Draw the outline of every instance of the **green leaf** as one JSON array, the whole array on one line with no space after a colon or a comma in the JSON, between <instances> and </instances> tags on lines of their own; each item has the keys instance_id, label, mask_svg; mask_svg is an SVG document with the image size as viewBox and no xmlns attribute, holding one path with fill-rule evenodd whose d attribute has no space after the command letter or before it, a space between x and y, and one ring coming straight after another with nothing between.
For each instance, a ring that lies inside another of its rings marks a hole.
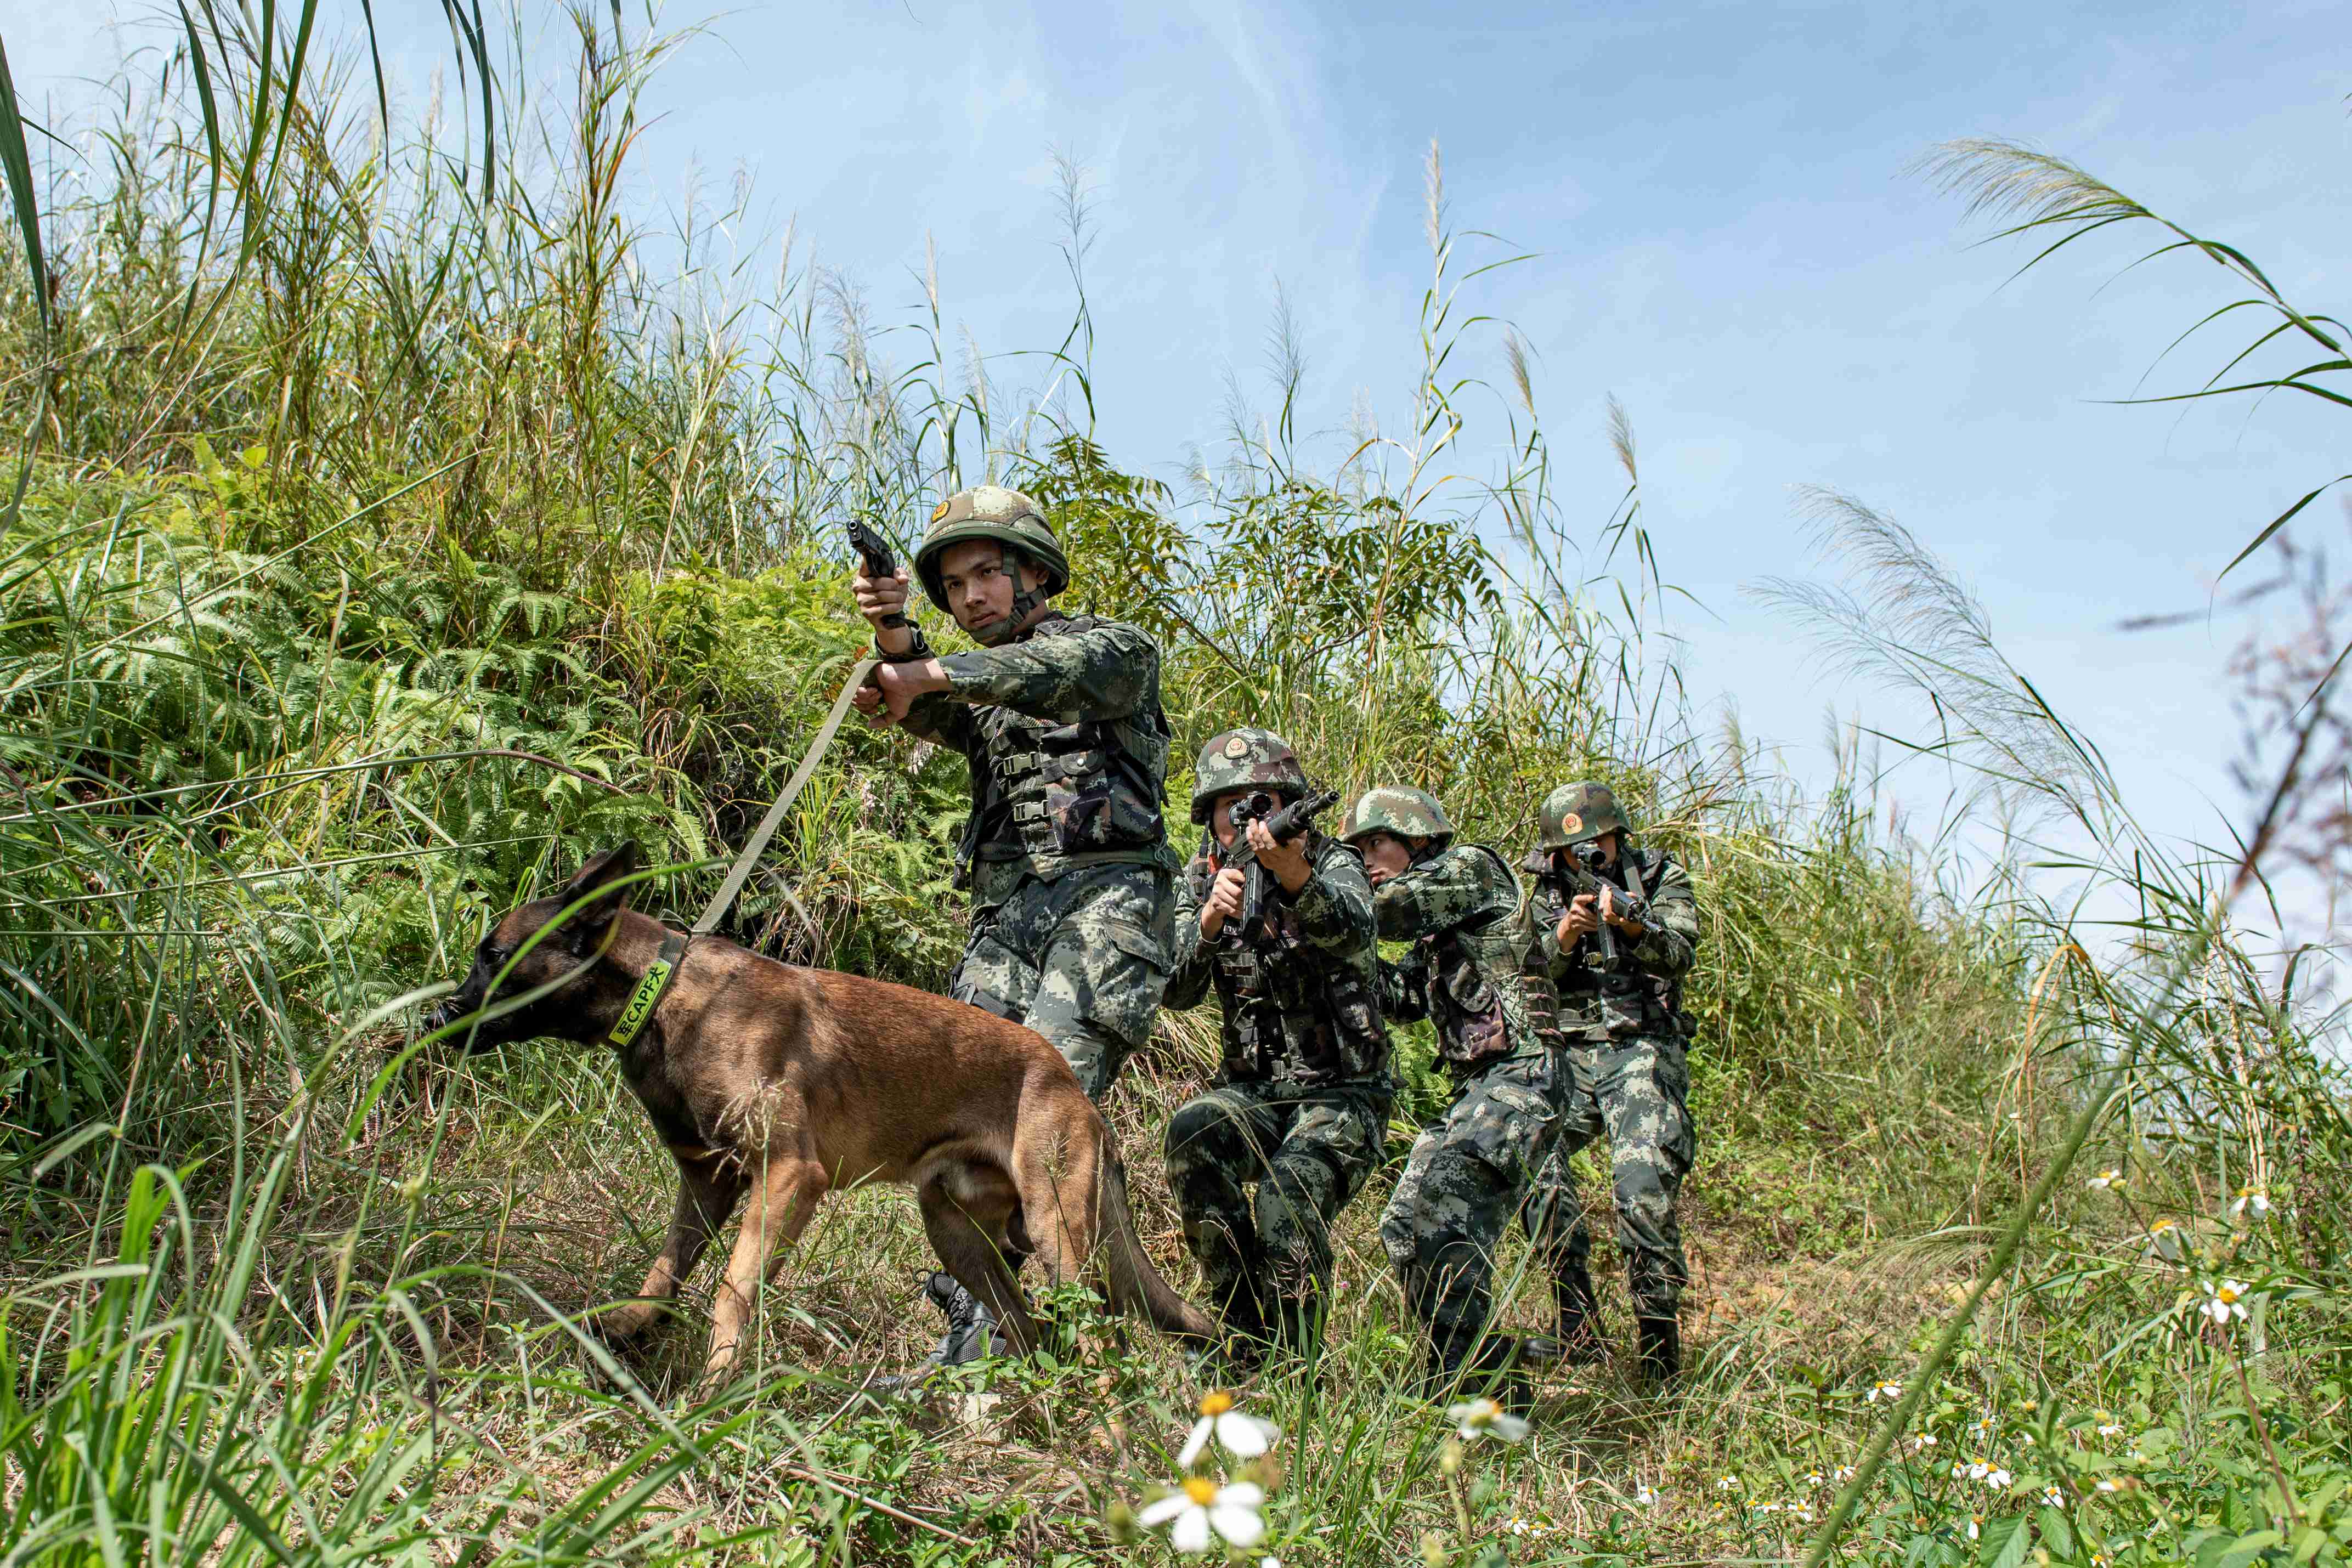
<instances>
[{"instance_id":1,"label":"green leaf","mask_svg":"<svg viewBox=\"0 0 2352 1568\"><path fill-rule=\"evenodd\" d=\"M2019 1568L2031 1541L2023 1515L2009 1515L1990 1520L1982 1529L1978 1560L1982 1568Z\"/></svg>"}]
</instances>

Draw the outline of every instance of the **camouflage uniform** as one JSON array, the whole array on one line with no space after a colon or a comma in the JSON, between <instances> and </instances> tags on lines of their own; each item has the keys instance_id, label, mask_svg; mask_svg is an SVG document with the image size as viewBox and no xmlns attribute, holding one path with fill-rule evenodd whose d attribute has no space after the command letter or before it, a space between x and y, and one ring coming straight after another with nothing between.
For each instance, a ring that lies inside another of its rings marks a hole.
<instances>
[{"instance_id":1,"label":"camouflage uniform","mask_svg":"<svg viewBox=\"0 0 2352 1568\"><path fill-rule=\"evenodd\" d=\"M1618 967L1603 973L1592 937L1580 937L1566 951L1547 936L1562 1030L1591 1084L1592 1108L1606 1129L1612 1161L1617 1242L1625 1260L1637 1318L1672 1321L1688 1275L1674 1203L1696 1155L1696 1134L1687 1106L1689 1018L1680 1009L1680 982L1693 963L1699 929L1691 883L1681 866L1662 852L1626 844L1616 865L1595 873L1634 900L1647 900L1646 931L1636 940L1617 932ZM1556 1213L1577 1216L1559 1245L1559 1261L1581 1272L1591 1242L1563 1161L1545 1172L1548 1200ZM1555 932L1569 903L1546 852L1538 849L1523 866L1535 878L1533 901L1546 933ZM1572 838L1598 813L1588 808L1567 835L1551 832L1552 820L1595 798L1595 786L1556 791L1546 802L1547 838Z\"/></svg>"},{"instance_id":2,"label":"camouflage uniform","mask_svg":"<svg viewBox=\"0 0 2352 1568\"><path fill-rule=\"evenodd\" d=\"M1168 843L1160 810L1170 737L1160 704L1158 646L1139 628L1105 619L1052 614L1009 642L939 660L951 688L916 699L903 726L910 734L963 752L971 769L974 804L957 857L957 882L971 891L971 935L950 984L951 996L1035 1030L1063 1052L1090 1098L1103 1098L1129 1054L1148 1039L1175 951L1171 904L1177 858ZM984 486L943 504L919 562L935 559L938 536L965 526L975 497L982 515L1029 504L1017 493ZM930 656L919 638L911 659Z\"/></svg>"},{"instance_id":3,"label":"camouflage uniform","mask_svg":"<svg viewBox=\"0 0 2352 1568\"><path fill-rule=\"evenodd\" d=\"M1171 734L1160 702L1160 650L1140 629L1104 619L1049 613L1026 631L1017 629L1039 602L1067 585L1068 565L1041 510L1022 493L987 484L940 502L913 564L932 603L948 609L940 558L958 542L994 541L1017 587L1009 616L973 633L982 648L939 659L950 690L916 698L902 727L917 737L964 753L974 801L956 858L956 882L971 893L971 932L949 985L951 997L1033 1029L1058 1049L1091 1100L1104 1099L1129 1054L1149 1038L1175 952L1171 902L1176 860L1160 814ZM995 1329L993 1315L947 1273L933 1273L926 1291L949 1316L949 1332L930 1360L958 1363L985 1353ZM915 662L933 657L919 629L908 651L886 657ZM1020 587L1019 566L1036 568L1038 586Z\"/></svg>"},{"instance_id":4,"label":"camouflage uniform","mask_svg":"<svg viewBox=\"0 0 2352 1568\"><path fill-rule=\"evenodd\" d=\"M1378 1007L1379 977L1371 891L1359 852L1310 829L1305 838L1310 877L1295 895L1272 880L1267 928L1248 941L1230 919L1215 938L1202 941L1196 914L1216 878L1216 841L1209 836L1189 870L1177 923L1181 958L1164 998L1169 1009L1192 1009L1214 988L1222 1010L1223 1061L1212 1087L1174 1113L1164 1139L1169 1180L1214 1306L1238 1333L1308 1340L1319 1322L1332 1267L1328 1227L1383 1159L1387 1113L1394 1093L1390 1045ZM1204 749L1195 817L1219 795L1255 784L1297 794L1305 784L1286 745L1266 732L1244 730L1213 738Z\"/></svg>"},{"instance_id":5,"label":"camouflage uniform","mask_svg":"<svg viewBox=\"0 0 2352 1568\"><path fill-rule=\"evenodd\" d=\"M1571 1092L1553 1017L1555 1004L1543 944L1508 867L1491 848L1458 843L1435 849L1375 890L1374 905L1380 937L1413 944L1402 960L1381 963L1381 999L1387 1017L1402 1020L1428 1018L1437 1032L1439 1057L1461 1084L1452 1103L1419 1135L1380 1227L1410 1306L1429 1328L1435 1367L1447 1372L1466 1365L1492 1312L1490 1278L1503 1230L1526 1204L1535 1179L1562 1133Z\"/></svg>"}]
</instances>

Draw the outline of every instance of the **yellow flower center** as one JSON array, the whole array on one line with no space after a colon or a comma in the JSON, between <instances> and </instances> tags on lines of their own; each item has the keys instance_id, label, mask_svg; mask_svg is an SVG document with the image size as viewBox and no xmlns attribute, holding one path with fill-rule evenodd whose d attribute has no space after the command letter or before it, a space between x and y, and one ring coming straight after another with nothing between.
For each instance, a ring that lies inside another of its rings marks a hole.
<instances>
[{"instance_id":1,"label":"yellow flower center","mask_svg":"<svg viewBox=\"0 0 2352 1568\"><path fill-rule=\"evenodd\" d=\"M2217 1299L2225 1305L2236 1302L2240 1293L2235 1288L2225 1284L2218 1289L2216 1292Z\"/></svg>"},{"instance_id":2,"label":"yellow flower center","mask_svg":"<svg viewBox=\"0 0 2352 1568\"><path fill-rule=\"evenodd\" d=\"M1237 1403L1235 1396L1229 1391L1216 1390L1204 1396L1199 1404L1199 1413L1205 1417L1214 1417L1231 1411Z\"/></svg>"},{"instance_id":3,"label":"yellow flower center","mask_svg":"<svg viewBox=\"0 0 2352 1568\"><path fill-rule=\"evenodd\" d=\"M1183 1490L1190 1501L1205 1509L1214 1501L1218 1490L1216 1483L1208 1479L1201 1477L1192 1477L1183 1481Z\"/></svg>"},{"instance_id":4,"label":"yellow flower center","mask_svg":"<svg viewBox=\"0 0 2352 1568\"><path fill-rule=\"evenodd\" d=\"M1502 1413L1499 1404L1490 1397L1482 1397L1473 1402L1465 1424L1472 1427L1482 1427L1492 1424Z\"/></svg>"}]
</instances>

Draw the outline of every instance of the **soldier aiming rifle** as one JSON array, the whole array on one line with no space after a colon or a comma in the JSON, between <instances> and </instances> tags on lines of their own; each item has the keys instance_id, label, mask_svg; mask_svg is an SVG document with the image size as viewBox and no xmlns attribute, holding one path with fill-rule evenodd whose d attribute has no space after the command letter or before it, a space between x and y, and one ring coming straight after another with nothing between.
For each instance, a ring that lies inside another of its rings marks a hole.
<instances>
[{"instance_id":1,"label":"soldier aiming rifle","mask_svg":"<svg viewBox=\"0 0 2352 1568\"><path fill-rule=\"evenodd\" d=\"M1699 930L1689 877L1669 855L1631 843L1631 823L1607 785L1584 781L1555 790L1542 802L1539 845L1526 861L1546 925L1574 1089L1570 1118L1605 1129L1611 1160L1617 1241L1628 1270L1643 1375L1654 1385L1679 1371L1678 1304L1688 1274L1674 1205L1696 1154L1696 1136L1688 1108L1687 1041L1695 1028L1680 1006L1681 982L1692 965ZM1566 1143L1549 1161L1538 1183L1556 1237L1561 1217L1574 1217L1552 1253L1561 1346L1581 1359L1598 1349L1597 1315L1588 1262L1591 1242L1566 1165Z\"/></svg>"},{"instance_id":2,"label":"soldier aiming rifle","mask_svg":"<svg viewBox=\"0 0 2352 1568\"><path fill-rule=\"evenodd\" d=\"M1371 892L1360 854L1315 830L1312 819L1338 797L1313 793L1293 748L1265 729L1237 729L1213 737L1199 757L1191 816L1206 832L1186 878L1195 918L1178 921L1181 956L1164 998L1171 1009L1197 1007L1213 986L1222 1009L1223 1061L1210 1089L1177 1111L1165 1134L1168 1177L1214 1307L1247 1357L1266 1343L1310 1352L1318 1342L1330 1285L1329 1224L1382 1160L1386 1118L1395 1089L1380 1009Z\"/></svg>"}]
</instances>

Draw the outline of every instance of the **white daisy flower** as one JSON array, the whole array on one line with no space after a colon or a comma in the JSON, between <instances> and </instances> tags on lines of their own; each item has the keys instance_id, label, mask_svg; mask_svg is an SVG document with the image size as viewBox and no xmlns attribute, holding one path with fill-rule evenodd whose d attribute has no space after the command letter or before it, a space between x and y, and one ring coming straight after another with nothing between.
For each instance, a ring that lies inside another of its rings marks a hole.
<instances>
[{"instance_id":1,"label":"white daisy flower","mask_svg":"<svg viewBox=\"0 0 2352 1568\"><path fill-rule=\"evenodd\" d=\"M1512 1443L1523 1441L1531 1430L1529 1423L1523 1418L1506 1412L1498 1402L1489 1396L1451 1406L1447 1411L1447 1418L1456 1424L1458 1437L1465 1442L1489 1436Z\"/></svg>"},{"instance_id":2,"label":"white daisy flower","mask_svg":"<svg viewBox=\"0 0 2352 1568\"><path fill-rule=\"evenodd\" d=\"M1738 1475L1727 1474L1720 1479L1717 1484L1717 1490L1738 1490L1744 1484Z\"/></svg>"},{"instance_id":3,"label":"white daisy flower","mask_svg":"<svg viewBox=\"0 0 2352 1568\"><path fill-rule=\"evenodd\" d=\"M2126 1428L2121 1423L2114 1421L2105 1411L2096 1412L2097 1426L2095 1429L2098 1436L2105 1437L2117 1437L2125 1434Z\"/></svg>"},{"instance_id":4,"label":"white daisy flower","mask_svg":"<svg viewBox=\"0 0 2352 1568\"><path fill-rule=\"evenodd\" d=\"M2086 1182L2086 1187L2091 1190L2106 1190L2126 1186L2126 1178L2123 1171L2116 1168L2109 1168L2100 1172Z\"/></svg>"},{"instance_id":5,"label":"white daisy flower","mask_svg":"<svg viewBox=\"0 0 2352 1568\"><path fill-rule=\"evenodd\" d=\"M2248 1289L2244 1282L2234 1280L2225 1280L2218 1286L2207 1281L2201 1283L2208 1298L2197 1309L2218 1324L2227 1325L2232 1319L2243 1320L2249 1315L2243 1298Z\"/></svg>"},{"instance_id":6,"label":"white daisy flower","mask_svg":"<svg viewBox=\"0 0 2352 1568\"><path fill-rule=\"evenodd\" d=\"M1841 1465L1832 1471L1832 1478L1834 1482L1842 1485L1853 1480L1856 1473L1855 1468L1851 1465Z\"/></svg>"},{"instance_id":7,"label":"white daisy flower","mask_svg":"<svg viewBox=\"0 0 2352 1568\"><path fill-rule=\"evenodd\" d=\"M2171 1218L2158 1218L2152 1224L2146 1239L2150 1253L2169 1261L2179 1262L2187 1256L2187 1241L2178 1222Z\"/></svg>"},{"instance_id":8,"label":"white daisy flower","mask_svg":"<svg viewBox=\"0 0 2352 1568\"><path fill-rule=\"evenodd\" d=\"M1244 1549L1261 1540L1265 1529L1259 1512L1265 1495L1261 1488L1249 1482L1221 1486L1202 1476L1185 1479L1179 1490L1141 1509L1136 1517L1146 1528L1168 1527L1171 1544L1181 1553L1206 1552L1218 1538Z\"/></svg>"},{"instance_id":9,"label":"white daisy flower","mask_svg":"<svg viewBox=\"0 0 2352 1568\"><path fill-rule=\"evenodd\" d=\"M1889 1381L1882 1381L1873 1385L1865 1395L1865 1402L1876 1403L1882 1400L1891 1401L1899 1397L1903 1391L1900 1384Z\"/></svg>"},{"instance_id":10,"label":"white daisy flower","mask_svg":"<svg viewBox=\"0 0 2352 1568\"><path fill-rule=\"evenodd\" d=\"M2112 1493L2120 1490L2120 1482L2111 1478L2103 1478L2096 1481L2095 1490L2106 1493Z\"/></svg>"},{"instance_id":11,"label":"white daisy flower","mask_svg":"<svg viewBox=\"0 0 2352 1568\"><path fill-rule=\"evenodd\" d=\"M2053 1508L2063 1508L2066 1500L2064 1493L2055 1485L2045 1486L2040 1500L2047 1506Z\"/></svg>"},{"instance_id":12,"label":"white daisy flower","mask_svg":"<svg viewBox=\"0 0 2352 1568\"><path fill-rule=\"evenodd\" d=\"M1266 1452L1280 1433L1274 1425L1236 1410L1237 1397L1230 1392L1219 1389L1205 1396L1199 1404L1199 1416L1178 1457L1179 1468L1191 1469L1212 1438L1240 1458L1254 1458Z\"/></svg>"},{"instance_id":13,"label":"white daisy flower","mask_svg":"<svg viewBox=\"0 0 2352 1568\"><path fill-rule=\"evenodd\" d=\"M1654 1507L1660 1500L1660 1492L1645 1483L1638 1483L1633 1499L1635 1507L1646 1509Z\"/></svg>"},{"instance_id":14,"label":"white daisy flower","mask_svg":"<svg viewBox=\"0 0 2352 1568\"><path fill-rule=\"evenodd\" d=\"M2228 1211L2232 1218L2247 1218L2257 1222L2266 1218L2272 1206L2266 1192L2250 1186L2240 1188Z\"/></svg>"},{"instance_id":15,"label":"white daisy flower","mask_svg":"<svg viewBox=\"0 0 2352 1568\"><path fill-rule=\"evenodd\" d=\"M1971 1541L1979 1539L1982 1521L1981 1516L1971 1516L1967 1527L1967 1538Z\"/></svg>"},{"instance_id":16,"label":"white daisy flower","mask_svg":"<svg viewBox=\"0 0 2352 1568\"><path fill-rule=\"evenodd\" d=\"M1981 1479L1989 1490L1999 1491L2007 1490L2012 1485L2013 1477L2008 1469L1996 1467L1989 1469Z\"/></svg>"},{"instance_id":17,"label":"white daisy flower","mask_svg":"<svg viewBox=\"0 0 2352 1568\"><path fill-rule=\"evenodd\" d=\"M1910 1446L1911 1451L1916 1454L1938 1446L1938 1439L1931 1434L1921 1433L1911 1438Z\"/></svg>"},{"instance_id":18,"label":"white daisy flower","mask_svg":"<svg viewBox=\"0 0 2352 1568\"><path fill-rule=\"evenodd\" d=\"M1808 1472L1805 1484L1811 1489L1818 1489L1825 1483L1825 1479L1822 1472L1816 1471Z\"/></svg>"}]
</instances>

